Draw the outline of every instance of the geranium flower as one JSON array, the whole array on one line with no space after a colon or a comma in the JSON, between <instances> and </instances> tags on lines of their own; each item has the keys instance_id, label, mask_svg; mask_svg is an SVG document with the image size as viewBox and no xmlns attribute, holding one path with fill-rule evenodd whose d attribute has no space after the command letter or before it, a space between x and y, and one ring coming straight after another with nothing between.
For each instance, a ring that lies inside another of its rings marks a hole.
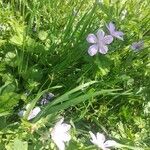
<instances>
[{"instance_id":1,"label":"geranium flower","mask_svg":"<svg viewBox=\"0 0 150 150\"><path fill-rule=\"evenodd\" d=\"M109 31L112 36L117 38L121 40L123 40L123 37L124 33L120 31L116 31L115 26L111 21L108 25L105 26L107 27Z\"/></svg>"},{"instance_id":2,"label":"geranium flower","mask_svg":"<svg viewBox=\"0 0 150 150\"><path fill-rule=\"evenodd\" d=\"M40 102L41 105L45 105L49 103L51 99L52 100L54 96L54 94L52 93L49 93L45 94L42 98Z\"/></svg>"},{"instance_id":3,"label":"geranium flower","mask_svg":"<svg viewBox=\"0 0 150 150\"><path fill-rule=\"evenodd\" d=\"M40 107L36 107L32 110L31 110L28 116L27 120L30 120L36 117L39 113L41 111ZM18 115L21 117L23 117L25 114L26 113L26 109L28 109L29 105L29 103L25 108L25 110L23 110L19 111Z\"/></svg>"},{"instance_id":4,"label":"geranium flower","mask_svg":"<svg viewBox=\"0 0 150 150\"><path fill-rule=\"evenodd\" d=\"M97 35L91 34L89 34L86 39L88 42L94 44L90 46L88 50L88 52L90 56L94 56L98 51L102 54L106 54L108 50L107 44L109 44L113 41L113 37L110 35L106 35L105 37L105 34L103 30L97 30L99 31L95 34Z\"/></svg>"},{"instance_id":5,"label":"geranium flower","mask_svg":"<svg viewBox=\"0 0 150 150\"><path fill-rule=\"evenodd\" d=\"M105 141L106 140L104 135L98 132L97 133L95 136L91 131L89 132L92 139L91 138L91 142L103 150L110 150L109 147L115 147L117 144L118 143L113 140L109 140Z\"/></svg>"},{"instance_id":6,"label":"geranium flower","mask_svg":"<svg viewBox=\"0 0 150 150\"><path fill-rule=\"evenodd\" d=\"M57 122L53 129L52 128L51 135L52 139L57 146L59 150L65 150L65 142L69 142L71 138L70 133L69 135L69 131L71 127L71 125L64 123L63 124L64 118L61 119L61 120Z\"/></svg>"},{"instance_id":7,"label":"geranium flower","mask_svg":"<svg viewBox=\"0 0 150 150\"><path fill-rule=\"evenodd\" d=\"M138 41L140 42L136 42L132 43L131 48L133 50L136 52L142 49L143 49L144 45L144 42L142 41Z\"/></svg>"}]
</instances>

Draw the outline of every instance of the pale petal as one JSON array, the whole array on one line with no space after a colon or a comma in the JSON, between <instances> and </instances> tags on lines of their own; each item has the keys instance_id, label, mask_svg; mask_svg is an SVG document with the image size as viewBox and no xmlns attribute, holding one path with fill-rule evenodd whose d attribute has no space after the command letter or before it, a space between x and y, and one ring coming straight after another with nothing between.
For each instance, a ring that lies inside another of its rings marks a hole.
<instances>
[{"instance_id":1,"label":"pale petal","mask_svg":"<svg viewBox=\"0 0 150 150\"><path fill-rule=\"evenodd\" d=\"M124 33L120 31L115 31L113 34L113 36L121 40L123 40L123 37Z\"/></svg>"},{"instance_id":2,"label":"pale petal","mask_svg":"<svg viewBox=\"0 0 150 150\"><path fill-rule=\"evenodd\" d=\"M65 145L63 141L59 140L53 139L54 142L57 146L59 150L65 150Z\"/></svg>"},{"instance_id":3,"label":"pale petal","mask_svg":"<svg viewBox=\"0 0 150 150\"><path fill-rule=\"evenodd\" d=\"M93 44L95 45L90 46L88 50L88 54L91 56L93 56L97 53L98 49L98 45L97 44Z\"/></svg>"},{"instance_id":4,"label":"pale petal","mask_svg":"<svg viewBox=\"0 0 150 150\"><path fill-rule=\"evenodd\" d=\"M61 125L63 123L64 119L64 117L62 117L56 124L55 126Z\"/></svg>"},{"instance_id":5,"label":"pale petal","mask_svg":"<svg viewBox=\"0 0 150 150\"><path fill-rule=\"evenodd\" d=\"M99 29L97 33L98 40L101 40L99 41L103 40L104 36L105 36L105 32L104 31Z\"/></svg>"},{"instance_id":6,"label":"pale petal","mask_svg":"<svg viewBox=\"0 0 150 150\"><path fill-rule=\"evenodd\" d=\"M36 107L32 110L31 111L28 117L28 120L30 120L34 118L38 115L41 110L39 107Z\"/></svg>"},{"instance_id":7,"label":"pale petal","mask_svg":"<svg viewBox=\"0 0 150 150\"><path fill-rule=\"evenodd\" d=\"M102 134L98 132L97 135L97 139L99 143L104 143L105 139L105 136Z\"/></svg>"},{"instance_id":8,"label":"pale petal","mask_svg":"<svg viewBox=\"0 0 150 150\"><path fill-rule=\"evenodd\" d=\"M105 39L103 39L105 44L109 44L113 41L113 37L110 35L108 35L103 38Z\"/></svg>"},{"instance_id":9,"label":"pale petal","mask_svg":"<svg viewBox=\"0 0 150 150\"><path fill-rule=\"evenodd\" d=\"M113 32L115 29L115 25L111 22L110 21L109 25L106 26L110 32Z\"/></svg>"},{"instance_id":10,"label":"pale petal","mask_svg":"<svg viewBox=\"0 0 150 150\"><path fill-rule=\"evenodd\" d=\"M107 140L104 144L105 147L113 147L117 145L117 142L113 140Z\"/></svg>"},{"instance_id":11,"label":"pale petal","mask_svg":"<svg viewBox=\"0 0 150 150\"><path fill-rule=\"evenodd\" d=\"M105 147L103 148L101 149L103 150L110 150L110 149Z\"/></svg>"},{"instance_id":12,"label":"pale petal","mask_svg":"<svg viewBox=\"0 0 150 150\"><path fill-rule=\"evenodd\" d=\"M25 110L22 110L18 112L18 116L23 117L26 112Z\"/></svg>"},{"instance_id":13,"label":"pale petal","mask_svg":"<svg viewBox=\"0 0 150 150\"><path fill-rule=\"evenodd\" d=\"M54 142L55 142L59 149L63 146L60 145L64 145L65 147L64 142L69 142L71 138L71 137L68 131L70 130L71 126L71 125L64 123L63 122L64 118L63 118L59 121L58 121L54 127L51 132L51 136Z\"/></svg>"},{"instance_id":14,"label":"pale petal","mask_svg":"<svg viewBox=\"0 0 150 150\"><path fill-rule=\"evenodd\" d=\"M71 125L63 123L61 126L63 128L63 132L67 132L69 129L70 131Z\"/></svg>"},{"instance_id":15,"label":"pale petal","mask_svg":"<svg viewBox=\"0 0 150 150\"><path fill-rule=\"evenodd\" d=\"M92 139L91 141L96 141L97 140L95 135L90 131L89 132L89 133Z\"/></svg>"},{"instance_id":16,"label":"pale petal","mask_svg":"<svg viewBox=\"0 0 150 150\"><path fill-rule=\"evenodd\" d=\"M93 34L89 34L86 39L89 43L97 43L97 37Z\"/></svg>"},{"instance_id":17,"label":"pale petal","mask_svg":"<svg viewBox=\"0 0 150 150\"><path fill-rule=\"evenodd\" d=\"M67 142L69 142L71 139L71 137L69 133L65 133L65 134L60 135L62 139L62 141Z\"/></svg>"},{"instance_id":18,"label":"pale petal","mask_svg":"<svg viewBox=\"0 0 150 150\"><path fill-rule=\"evenodd\" d=\"M104 45L100 47L99 48L99 52L102 54L106 54L108 50L108 47Z\"/></svg>"}]
</instances>

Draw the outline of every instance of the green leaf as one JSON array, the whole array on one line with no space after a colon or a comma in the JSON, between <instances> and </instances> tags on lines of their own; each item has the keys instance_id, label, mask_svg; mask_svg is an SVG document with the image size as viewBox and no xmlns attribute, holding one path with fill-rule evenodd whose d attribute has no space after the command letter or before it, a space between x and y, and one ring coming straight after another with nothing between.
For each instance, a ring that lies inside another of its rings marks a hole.
<instances>
[{"instance_id":1,"label":"green leaf","mask_svg":"<svg viewBox=\"0 0 150 150\"><path fill-rule=\"evenodd\" d=\"M28 143L26 142L21 141L21 140L16 138L14 141L14 150L28 150Z\"/></svg>"},{"instance_id":2,"label":"green leaf","mask_svg":"<svg viewBox=\"0 0 150 150\"><path fill-rule=\"evenodd\" d=\"M11 43L16 45L21 46L23 43L23 36L21 35L22 36L14 35L10 40Z\"/></svg>"},{"instance_id":3,"label":"green leaf","mask_svg":"<svg viewBox=\"0 0 150 150\"><path fill-rule=\"evenodd\" d=\"M39 39L43 41L44 40L47 38L48 34L48 33L44 31L40 31L38 34Z\"/></svg>"}]
</instances>

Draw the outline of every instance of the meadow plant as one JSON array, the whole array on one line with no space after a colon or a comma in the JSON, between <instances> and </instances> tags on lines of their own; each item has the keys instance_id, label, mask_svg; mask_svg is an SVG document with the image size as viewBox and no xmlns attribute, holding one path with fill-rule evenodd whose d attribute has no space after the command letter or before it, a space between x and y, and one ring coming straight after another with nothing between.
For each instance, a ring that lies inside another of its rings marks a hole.
<instances>
[{"instance_id":1,"label":"meadow plant","mask_svg":"<svg viewBox=\"0 0 150 150\"><path fill-rule=\"evenodd\" d=\"M55 126L53 128L51 132L51 135L52 139L59 149L60 150L65 150L65 142L69 142L71 138L71 137L69 133L69 131L71 127L69 124L63 123L64 119L63 117L61 120L57 122Z\"/></svg>"},{"instance_id":2,"label":"meadow plant","mask_svg":"<svg viewBox=\"0 0 150 150\"><path fill-rule=\"evenodd\" d=\"M149 41L150 21L149 14L150 6L148 0L77 0L20 0L1 0L0 3L0 150L92 150L99 149L106 150L110 149L129 150L150 150L150 119L149 114L150 80L149 76L150 72ZM113 140L106 140L105 136Z\"/></svg>"},{"instance_id":3,"label":"meadow plant","mask_svg":"<svg viewBox=\"0 0 150 150\"><path fill-rule=\"evenodd\" d=\"M137 52L143 49L144 47L144 42L142 41L138 41L140 42L133 42L131 46L131 49L135 52Z\"/></svg>"},{"instance_id":4,"label":"meadow plant","mask_svg":"<svg viewBox=\"0 0 150 150\"><path fill-rule=\"evenodd\" d=\"M91 142L103 150L109 150L110 147L115 147L117 144L118 143L113 140L109 140L105 141L105 136L101 133L97 132L95 136L91 131L89 132L92 139L91 138Z\"/></svg>"}]
</instances>

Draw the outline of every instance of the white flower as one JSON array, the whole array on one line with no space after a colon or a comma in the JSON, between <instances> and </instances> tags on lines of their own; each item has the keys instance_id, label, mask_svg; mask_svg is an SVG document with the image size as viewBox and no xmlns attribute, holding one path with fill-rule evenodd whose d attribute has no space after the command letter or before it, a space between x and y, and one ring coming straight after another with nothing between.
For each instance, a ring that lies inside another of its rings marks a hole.
<instances>
[{"instance_id":1,"label":"white flower","mask_svg":"<svg viewBox=\"0 0 150 150\"><path fill-rule=\"evenodd\" d=\"M71 125L64 123L63 124L64 118L61 119L61 120L57 122L53 129L52 128L51 135L52 139L57 146L59 150L65 150L65 142L69 142L71 138L70 133L69 135L69 131L71 127Z\"/></svg>"},{"instance_id":2,"label":"white flower","mask_svg":"<svg viewBox=\"0 0 150 150\"><path fill-rule=\"evenodd\" d=\"M96 145L103 150L110 150L109 147L113 147L117 145L117 142L113 141L115 140L110 140L104 141L106 140L104 135L98 132L97 133L95 136L91 131L89 132L92 139L91 140L92 143Z\"/></svg>"},{"instance_id":3,"label":"white flower","mask_svg":"<svg viewBox=\"0 0 150 150\"><path fill-rule=\"evenodd\" d=\"M30 120L34 118L38 115L41 110L40 107L36 107L32 110L31 110L28 116L27 120ZM23 110L19 111L18 115L21 117L23 117L25 115L26 111L26 109L30 108L29 107L29 103L25 108L25 110Z\"/></svg>"}]
</instances>

